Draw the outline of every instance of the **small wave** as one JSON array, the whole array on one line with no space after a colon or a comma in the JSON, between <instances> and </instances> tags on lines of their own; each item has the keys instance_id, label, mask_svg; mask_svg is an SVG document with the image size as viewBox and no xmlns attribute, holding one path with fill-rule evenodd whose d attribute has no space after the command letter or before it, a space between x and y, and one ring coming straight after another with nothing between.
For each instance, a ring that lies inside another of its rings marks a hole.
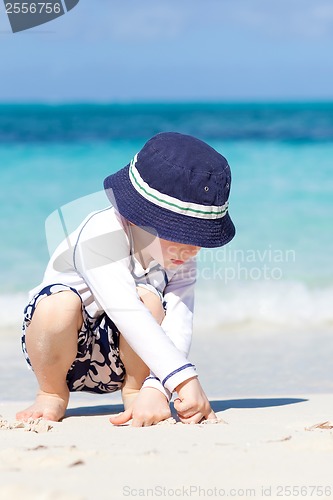
<instances>
[{"instance_id":1,"label":"small wave","mask_svg":"<svg viewBox=\"0 0 333 500\"><path fill-rule=\"evenodd\" d=\"M0 295L0 327L2 331L4 328L15 327L20 327L23 319L23 312L26 305L28 301L28 296L24 293L15 293L17 294L5 295Z\"/></svg>"},{"instance_id":2,"label":"small wave","mask_svg":"<svg viewBox=\"0 0 333 500\"><path fill-rule=\"evenodd\" d=\"M298 328L322 328L333 327L333 286L322 288L312 288L300 282L291 282L284 281L275 283L265 282L240 282L234 285L218 288L216 284L209 286L204 282L198 283L196 296L195 319L195 325L198 330L234 328L253 325L257 327L277 327L283 329ZM23 318L23 311L28 299L27 294L23 293L8 295L0 295L0 329L20 326Z\"/></svg>"},{"instance_id":3,"label":"small wave","mask_svg":"<svg viewBox=\"0 0 333 500\"><path fill-rule=\"evenodd\" d=\"M255 326L265 328L269 327L283 329L322 328L333 327L333 286L322 288L312 288L300 282L284 282L272 283L266 282L242 283L221 289L217 289L216 285L209 289L202 284L198 289L196 304L195 325L200 330L209 328L218 329Z\"/></svg>"}]
</instances>

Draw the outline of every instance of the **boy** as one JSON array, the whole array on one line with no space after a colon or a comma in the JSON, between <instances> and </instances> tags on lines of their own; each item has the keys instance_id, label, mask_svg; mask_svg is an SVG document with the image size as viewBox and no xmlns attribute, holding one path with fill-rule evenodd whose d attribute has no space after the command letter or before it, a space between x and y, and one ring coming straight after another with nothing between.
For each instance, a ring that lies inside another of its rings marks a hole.
<instances>
[{"instance_id":1,"label":"boy","mask_svg":"<svg viewBox=\"0 0 333 500\"><path fill-rule=\"evenodd\" d=\"M202 247L218 247L230 242L236 231L227 211L231 178L229 166L225 158L205 143L193 137L177 133L162 133L151 138L127 166L104 180L104 187L112 206L89 215L76 231L61 244L51 258L45 273L43 283L31 292L31 301L25 310L22 343L27 360L34 370L40 389L33 405L17 414L18 419L43 418L58 421L65 415L70 391L81 390L104 393L121 389L125 412L110 418L112 424L122 424L132 419L133 426L147 426L155 424L170 417L169 402L174 391L179 395L173 403L182 423L195 423L216 417L200 384L194 366L187 359L191 340L195 276L195 256Z\"/></svg>"}]
</instances>

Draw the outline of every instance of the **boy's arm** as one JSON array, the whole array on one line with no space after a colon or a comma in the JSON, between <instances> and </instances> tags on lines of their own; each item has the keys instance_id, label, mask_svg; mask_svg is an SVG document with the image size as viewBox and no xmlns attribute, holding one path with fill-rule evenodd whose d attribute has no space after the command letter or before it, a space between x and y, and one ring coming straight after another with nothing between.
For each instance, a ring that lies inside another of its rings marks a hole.
<instances>
[{"instance_id":1,"label":"boy's arm","mask_svg":"<svg viewBox=\"0 0 333 500\"><path fill-rule=\"evenodd\" d=\"M186 264L172 279L166 288L164 297L166 304L166 316L162 323L163 329L178 350L187 356L190 348L192 332L195 276L195 261ZM111 423L115 425L121 425L132 419L132 426L143 426L152 425L171 416L168 402L171 397L171 392L166 389L152 372L144 383L142 389L133 399L133 403L121 414L110 418ZM174 405L180 419L184 423L197 423L204 419L216 419L216 415L212 410L208 400L196 376L192 376L176 386L177 396Z\"/></svg>"},{"instance_id":2,"label":"boy's arm","mask_svg":"<svg viewBox=\"0 0 333 500\"><path fill-rule=\"evenodd\" d=\"M193 328L194 297L196 278L196 259L192 258L182 265L178 271L172 278L166 287L164 293L164 299L166 306L166 312L165 317L161 325L165 333L172 341L179 351L187 357L189 353L191 344Z\"/></svg>"},{"instance_id":3,"label":"boy's arm","mask_svg":"<svg viewBox=\"0 0 333 500\"><path fill-rule=\"evenodd\" d=\"M196 279L196 263L195 259L188 260L173 277L170 281L165 290L164 298L166 303L166 316L161 325L167 335L172 341L179 351L187 357L189 352L191 343L193 326L194 298L194 291ZM197 377L193 376L179 384L175 389L178 395L174 402L174 406L182 423L198 423L202 420L217 419L215 415ZM155 374L151 373L149 378L145 381L143 387L154 387L162 392L164 389L160 381L153 378ZM150 397L159 400L159 397L152 393ZM171 397L171 393L167 394L164 392L169 400ZM139 400L137 404L139 407Z\"/></svg>"},{"instance_id":4,"label":"boy's arm","mask_svg":"<svg viewBox=\"0 0 333 500\"><path fill-rule=\"evenodd\" d=\"M182 352L176 348L172 341L164 332L138 297L134 280L130 272L126 250L128 256L128 243L120 231L117 242L113 233L105 233L105 227L94 232L93 220L90 220L81 232L80 237L75 246L74 257L75 268L88 285L101 309L105 311L117 326L119 330L128 343L150 369L159 377L163 386L171 392L180 383L196 375L194 367L186 358Z\"/></svg>"},{"instance_id":5,"label":"boy's arm","mask_svg":"<svg viewBox=\"0 0 333 500\"><path fill-rule=\"evenodd\" d=\"M196 279L196 263L195 259L191 259L183 265L180 268L173 276L166 287L164 293L164 299L166 307L166 314L161 326L166 334L178 350L187 358L190 349L193 327L194 291ZM170 401L172 393L163 386L161 382L155 374L151 372L144 382L143 387L151 387L160 390Z\"/></svg>"}]
</instances>

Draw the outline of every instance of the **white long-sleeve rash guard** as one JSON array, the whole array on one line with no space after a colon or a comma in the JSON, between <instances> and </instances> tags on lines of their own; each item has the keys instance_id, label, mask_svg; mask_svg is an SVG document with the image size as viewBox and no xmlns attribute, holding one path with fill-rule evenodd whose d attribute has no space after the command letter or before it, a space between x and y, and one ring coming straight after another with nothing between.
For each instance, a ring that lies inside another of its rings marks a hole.
<instances>
[{"instance_id":1,"label":"white long-sleeve rash guard","mask_svg":"<svg viewBox=\"0 0 333 500\"><path fill-rule=\"evenodd\" d=\"M77 290L90 316L97 317L105 311L129 344L150 369L152 374L144 381L144 386L157 388L169 398L174 389L185 380L197 375L194 365L187 360L191 342L196 268L195 259L191 259L174 271L166 270L154 260L146 270L132 254L129 224L117 214L113 207L108 207L87 217L78 228L61 243L51 258L41 284L30 292L31 297L47 285L59 283L66 284ZM140 300L136 288L140 283L150 284L162 294L166 312L165 318L160 326Z\"/></svg>"}]
</instances>

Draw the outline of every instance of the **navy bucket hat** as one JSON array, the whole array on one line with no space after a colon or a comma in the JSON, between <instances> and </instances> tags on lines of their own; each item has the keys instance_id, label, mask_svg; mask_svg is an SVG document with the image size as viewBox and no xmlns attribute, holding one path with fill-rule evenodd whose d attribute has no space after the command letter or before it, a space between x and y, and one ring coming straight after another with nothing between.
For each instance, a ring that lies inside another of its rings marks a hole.
<instances>
[{"instance_id":1,"label":"navy bucket hat","mask_svg":"<svg viewBox=\"0 0 333 500\"><path fill-rule=\"evenodd\" d=\"M198 139L191 136L172 132L158 134L151 138L128 165L104 180L104 186L107 196L122 216L134 224L140 226L166 240L208 248L224 246L235 236L235 228L228 212L228 202L231 180L230 168L226 159L209 145Z\"/></svg>"}]
</instances>

